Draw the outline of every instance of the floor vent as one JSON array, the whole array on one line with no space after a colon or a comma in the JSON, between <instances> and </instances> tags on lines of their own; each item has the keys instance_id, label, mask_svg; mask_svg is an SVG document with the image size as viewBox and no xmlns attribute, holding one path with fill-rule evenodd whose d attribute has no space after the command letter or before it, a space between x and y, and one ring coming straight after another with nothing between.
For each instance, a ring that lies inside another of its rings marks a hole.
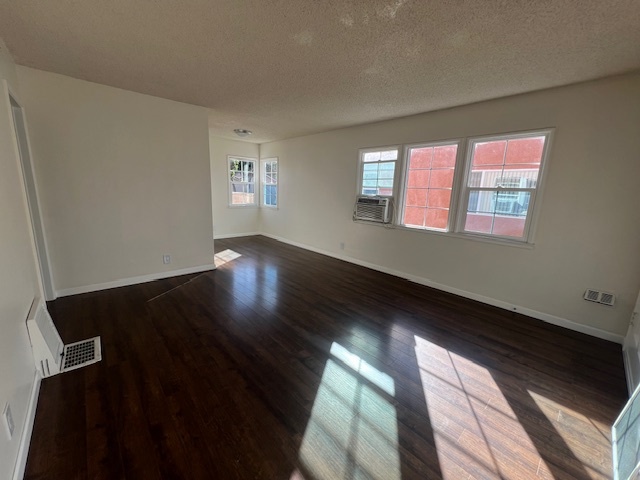
<instances>
[{"instance_id":1,"label":"floor vent","mask_svg":"<svg viewBox=\"0 0 640 480\"><path fill-rule=\"evenodd\" d=\"M101 350L100 337L98 336L90 339L66 345L65 344L63 356L63 363L61 371L65 372L86 366L101 361Z\"/></svg>"},{"instance_id":2,"label":"floor vent","mask_svg":"<svg viewBox=\"0 0 640 480\"><path fill-rule=\"evenodd\" d=\"M613 306L615 302L615 295L611 293L599 291L591 289L587 289L584 295L584 299L590 301L601 304L609 306Z\"/></svg>"},{"instance_id":3,"label":"floor vent","mask_svg":"<svg viewBox=\"0 0 640 480\"><path fill-rule=\"evenodd\" d=\"M28 315L26 323L36 367L44 378L75 369L98 362L102 359L100 338L99 336L89 339L65 345L62 340L44 304L40 298L35 298Z\"/></svg>"}]
</instances>

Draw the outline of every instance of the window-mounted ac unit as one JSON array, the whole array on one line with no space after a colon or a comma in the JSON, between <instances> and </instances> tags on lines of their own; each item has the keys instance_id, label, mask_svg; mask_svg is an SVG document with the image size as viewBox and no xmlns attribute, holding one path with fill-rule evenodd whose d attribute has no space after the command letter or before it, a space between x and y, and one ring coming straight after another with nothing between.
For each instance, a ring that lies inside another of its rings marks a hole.
<instances>
[{"instance_id":1,"label":"window-mounted ac unit","mask_svg":"<svg viewBox=\"0 0 640 480\"><path fill-rule=\"evenodd\" d=\"M390 199L385 197L367 196L358 196L356 201L353 218L354 220L358 220L382 223L391 223L391 216Z\"/></svg>"}]
</instances>

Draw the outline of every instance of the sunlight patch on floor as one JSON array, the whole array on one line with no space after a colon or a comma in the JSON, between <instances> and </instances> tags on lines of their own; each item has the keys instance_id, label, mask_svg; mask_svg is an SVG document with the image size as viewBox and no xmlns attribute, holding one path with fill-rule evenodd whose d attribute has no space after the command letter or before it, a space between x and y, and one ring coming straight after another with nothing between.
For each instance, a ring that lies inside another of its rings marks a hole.
<instances>
[{"instance_id":1,"label":"sunlight patch on floor","mask_svg":"<svg viewBox=\"0 0 640 480\"><path fill-rule=\"evenodd\" d=\"M602 442L610 448L611 444L609 427L602 423L593 420L578 412L556 402L538 393L528 390L529 394L541 412L546 416L548 420L562 438L575 457L579 460L592 478L609 477L610 471L609 450L602 450ZM589 440L588 436L583 435L579 438L572 433L578 428L584 429L585 424L590 424L596 437L602 437L602 441L596 444Z\"/></svg>"},{"instance_id":2,"label":"sunlight patch on floor","mask_svg":"<svg viewBox=\"0 0 640 480\"><path fill-rule=\"evenodd\" d=\"M554 478L492 376L486 369L470 361L420 337L415 336L415 351L429 416L432 426L443 479L479 478L494 479L542 478L547 479Z\"/></svg>"},{"instance_id":3,"label":"sunlight patch on floor","mask_svg":"<svg viewBox=\"0 0 640 480\"><path fill-rule=\"evenodd\" d=\"M241 254L229 249L227 249L214 255L214 262L216 267L219 267L231 261L241 257Z\"/></svg>"},{"instance_id":4,"label":"sunlight patch on floor","mask_svg":"<svg viewBox=\"0 0 640 480\"><path fill-rule=\"evenodd\" d=\"M395 387L391 377L375 368L337 343L332 343L331 352L334 357L327 361L301 445L299 458L304 471L316 480L334 480L364 478L383 480L401 480L398 446L398 428L395 408L390 401ZM290 478L295 479L304 478L298 470Z\"/></svg>"}]
</instances>

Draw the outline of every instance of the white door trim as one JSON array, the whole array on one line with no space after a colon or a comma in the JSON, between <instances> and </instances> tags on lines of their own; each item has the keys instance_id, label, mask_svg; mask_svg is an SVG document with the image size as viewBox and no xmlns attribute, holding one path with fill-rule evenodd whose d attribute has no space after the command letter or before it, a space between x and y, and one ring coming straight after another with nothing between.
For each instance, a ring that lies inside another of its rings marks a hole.
<instances>
[{"instance_id":1,"label":"white door trim","mask_svg":"<svg viewBox=\"0 0 640 480\"><path fill-rule=\"evenodd\" d=\"M27 202L28 212L32 227L32 235L35 253L39 268L39 278L45 300L52 300L56 298L45 231L41 214L41 205L38 195L37 182L27 124L26 114L17 96L9 87L7 82L3 79L3 88L5 97L8 101L8 107L14 134L14 149L20 165L20 171L23 181L24 192ZM19 129L18 122L22 123Z\"/></svg>"}]
</instances>

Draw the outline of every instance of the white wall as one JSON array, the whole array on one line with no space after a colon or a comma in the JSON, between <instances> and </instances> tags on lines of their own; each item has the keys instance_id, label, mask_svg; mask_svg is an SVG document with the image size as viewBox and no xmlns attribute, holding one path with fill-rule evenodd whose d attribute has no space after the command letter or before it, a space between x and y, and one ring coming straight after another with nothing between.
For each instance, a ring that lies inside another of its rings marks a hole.
<instances>
[{"instance_id":1,"label":"white wall","mask_svg":"<svg viewBox=\"0 0 640 480\"><path fill-rule=\"evenodd\" d=\"M522 307L583 326L621 335L625 333L640 284L640 207L638 182L640 178L640 75L636 74L491 101L467 106L261 145L261 157L279 156L280 162L280 210L261 212L261 228L265 233L415 277L456 290ZM391 229L354 223L350 220L356 192L358 148L456 138L477 135L534 129L542 127L557 127L549 162L549 169L534 248L526 249L401 229ZM618 294L618 302L614 309L584 301L582 295L588 286ZM345 252L339 250L340 242L346 242Z\"/></svg>"},{"instance_id":2,"label":"white wall","mask_svg":"<svg viewBox=\"0 0 640 480\"><path fill-rule=\"evenodd\" d=\"M35 369L25 322L33 297L41 294L38 277L34 246L24 186L8 101L4 88L0 85L0 266L0 413L6 402L10 402L16 428L12 439L8 440L2 424L0 435L0 478L5 479L11 478L18 454L19 445L23 434L30 392L34 382ZM4 45L0 39L0 80L6 80L11 91L19 96L15 67Z\"/></svg>"},{"instance_id":3,"label":"white wall","mask_svg":"<svg viewBox=\"0 0 640 480\"><path fill-rule=\"evenodd\" d=\"M64 294L88 287L146 275L158 275L177 270L213 264L213 245L207 109L131 92L24 67L17 67L24 105L27 112L38 186L56 290ZM172 264L163 265L162 254L172 255Z\"/></svg>"},{"instance_id":4,"label":"white wall","mask_svg":"<svg viewBox=\"0 0 640 480\"><path fill-rule=\"evenodd\" d=\"M250 157L258 159L259 155L259 145L250 143L225 139L211 135L209 140L210 144L211 179L212 191L213 213L214 233L216 238L245 234L256 233L259 229L259 209L255 207L229 207L229 196L228 183L229 175L227 161L227 155Z\"/></svg>"}]
</instances>

